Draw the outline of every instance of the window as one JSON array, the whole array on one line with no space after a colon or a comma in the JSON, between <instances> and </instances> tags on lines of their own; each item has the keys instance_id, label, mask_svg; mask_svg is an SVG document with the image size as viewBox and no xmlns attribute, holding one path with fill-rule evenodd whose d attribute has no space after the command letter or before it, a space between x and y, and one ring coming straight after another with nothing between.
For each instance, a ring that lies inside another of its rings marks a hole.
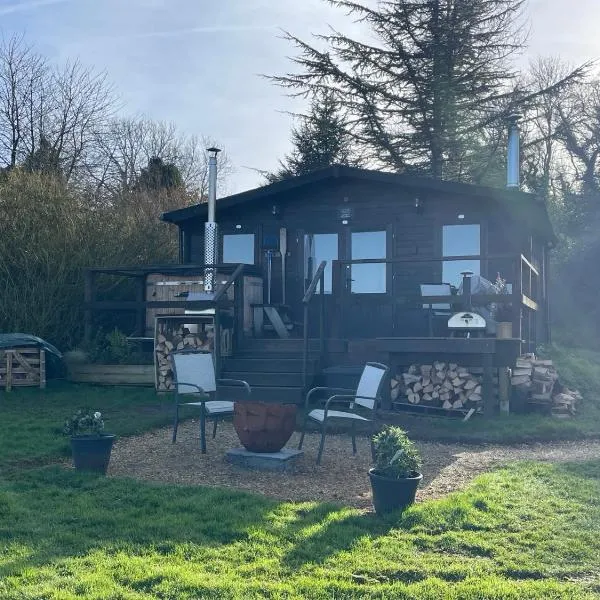
<instances>
[{"instance_id":1,"label":"window","mask_svg":"<svg viewBox=\"0 0 600 600\"><path fill-rule=\"evenodd\" d=\"M443 226L442 257L472 256L476 256L480 255L480 224L450 225ZM461 272L466 271L472 271L475 275L480 275L480 260L470 259L466 260L443 261L442 281L458 287L462 280Z\"/></svg>"},{"instance_id":2,"label":"window","mask_svg":"<svg viewBox=\"0 0 600 600\"><path fill-rule=\"evenodd\" d=\"M327 261L326 267L324 273L324 290L325 294L332 294L332 261L338 259L338 234L325 234L305 234L304 239L304 269L305 289L309 285L321 261ZM316 290L318 294L321 288L317 286Z\"/></svg>"},{"instance_id":3,"label":"window","mask_svg":"<svg viewBox=\"0 0 600 600\"><path fill-rule=\"evenodd\" d=\"M254 234L227 234L223 236L223 263L241 264L255 264L255 249Z\"/></svg>"},{"instance_id":4,"label":"window","mask_svg":"<svg viewBox=\"0 0 600 600\"><path fill-rule=\"evenodd\" d=\"M386 274L386 262L380 263L353 264L351 271L351 292L357 294L363 294L386 293L387 289ZM370 231L368 232L352 232L351 237L351 260L362 259L386 259L386 231Z\"/></svg>"}]
</instances>

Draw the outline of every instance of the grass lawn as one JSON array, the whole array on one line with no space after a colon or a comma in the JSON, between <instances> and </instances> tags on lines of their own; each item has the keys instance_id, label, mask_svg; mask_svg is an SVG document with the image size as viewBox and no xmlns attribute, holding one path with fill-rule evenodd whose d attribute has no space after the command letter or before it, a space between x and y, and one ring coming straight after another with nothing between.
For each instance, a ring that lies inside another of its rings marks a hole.
<instances>
[{"instance_id":1,"label":"grass lawn","mask_svg":"<svg viewBox=\"0 0 600 600\"><path fill-rule=\"evenodd\" d=\"M3 466L44 463L70 454L69 439L61 435L64 420L82 406L103 412L106 431L122 436L135 434L171 422L171 411L172 401L169 397L157 396L153 389L128 387L104 387L50 382L48 389L24 388L14 390L8 393L0 391L0 468Z\"/></svg>"},{"instance_id":2,"label":"grass lawn","mask_svg":"<svg viewBox=\"0 0 600 600\"><path fill-rule=\"evenodd\" d=\"M285 503L224 489L151 484L82 474L47 463L68 454L68 441L60 435L63 419L81 405L103 412L108 430L126 436L171 422L170 398L157 397L153 390L53 384L47 391L23 390L0 394L0 600L68 600L77 598L109 600L177 600L215 598L310 598L519 599L569 599L600 598L600 462L562 465L520 463L477 478L465 491L416 505L403 514L384 519L352 509L320 503ZM439 423L438 437L482 436L488 441L505 441L515 427L521 442L528 434L519 417L497 421L478 420L466 424L430 419L420 423ZM597 420L583 418L567 422L528 417L530 426L562 438L598 434ZM560 358L575 374L588 370L596 356L567 355ZM596 370L591 372L586 410L597 411L597 398L593 395Z\"/></svg>"},{"instance_id":3,"label":"grass lawn","mask_svg":"<svg viewBox=\"0 0 600 600\"><path fill-rule=\"evenodd\" d=\"M594 598L600 594L600 463L555 466L523 463L478 478L466 491L412 507L403 515L385 520L353 510L318 503L290 504L230 491L201 488L153 485L82 475L53 466L29 470L0 479L0 597L4 600L132 599L265 598L416 598L513 599Z\"/></svg>"}]
</instances>

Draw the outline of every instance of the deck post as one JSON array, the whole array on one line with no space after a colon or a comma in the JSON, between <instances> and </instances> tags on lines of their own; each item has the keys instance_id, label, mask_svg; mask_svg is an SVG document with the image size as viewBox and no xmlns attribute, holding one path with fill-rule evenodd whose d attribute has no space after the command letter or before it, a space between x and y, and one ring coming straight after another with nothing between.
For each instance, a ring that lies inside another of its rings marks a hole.
<instances>
[{"instance_id":1,"label":"deck post","mask_svg":"<svg viewBox=\"0 0 600 600\"><path fill-rule=\"evenodd\" d=\"M94 299L95 272L90 269L86 269L84 273L84 299L85 303L84 318L84 341L88 346L91 342L92 334L92 313L91 304Z\"/></svg>"},{"instance_id":2,"label":"deck post","mask_svg":"<svg viewBox=\"0 0 600 600\"><path fill-rule=\"evenodd\" d=\"M500 412L507 414L510 412L510 372L508 367L500 367L498 370L498 384L499 406Z\"/></svg>"},{"instance_id":3,"label":"deck post","mask_svg":"<svg viewBox=\"0 0 600 600\"><path fill-rule=\"evenodd\" d=\"M483 352L483 369L482 395L483 403L483 412L484 416L489 417L493 415L493 390L492 367L492 354L488 352Z\"/></svg>"},{"instance_id":4,"label":"deck post","mask_svg":"<svg viewBox=\"0 0 600 600\"><path fill-rule=\"evenodd\" d=\"M218 379L221 375L221 333L220 310L220 303L216 301L214 308L214 346L213 353L215 365L215 371Z\"/></svg>"},{"instance_id":5,"label":"deck post","mask_svg":"<svg viewBox=\"0 0 600 600\"><path fill-rule=\"evenodd\" d=\"M139 307L136 311L136 323L135 327L136 333L134 334L141 337L145 337L146 331L146 309L144 303L146 299L146 276L138 276L136 283L136 301L140 303Z\"/></svg>"},{"instance_id":6,"label":"deck post","mask_svg":"<svg viewBox=\"0 0 600 600\"><path fill-rule=\"evenodd\" d=\"M304 393L308 385L308 358L309 348L308 325L309 312L308 303L304 303L303 308L304 315L303 316L303 383Z\"/></svg>"},{"instance_id":7,"label":"deck post","mask_svg":"<svg viewBox=\"0 0 600 600\"><path fill-rule=\"evenodd\" d=\"M320 341L320 353L321 367L325 358L325 350L326 352L325 343L325 304L324 281L324 271L320 278Z\"/></svg>"}]
</instances>

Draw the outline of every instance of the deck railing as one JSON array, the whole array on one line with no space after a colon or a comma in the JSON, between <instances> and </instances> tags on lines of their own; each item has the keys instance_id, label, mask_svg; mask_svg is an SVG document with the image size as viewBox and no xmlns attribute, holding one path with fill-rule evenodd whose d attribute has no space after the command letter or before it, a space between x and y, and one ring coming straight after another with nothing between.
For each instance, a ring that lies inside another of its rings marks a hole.
<instances>
[{"instance_id":1,"label":"deck railing","mask_svg":"<svg viewBox=\"0 0 600 600\"><path fill-rule=\"evenodd\" d=\"M322 261L316 271L306 291L302 300L303 306L303 386L306 391L308 384L308 370L310 317L309 312L309 306L315 294L318 284L320 297L319 352L321 363L324 359L326 351L325 344L325 305L324 282L324 273L326 265L326 261Z\"/></svg>"},{"instance_id":2,"label":"deck railing","mask_svg":"<svg viewBox=\"0 0 600 600\"><path fill-rule=\"evenodd\" d=\"M243 335L244 303L244 286L241 279L253 269L244 264L196 265L188 264L184 265L156 265L137 267L92 268L85 270L85 300L84 304L85 324L85 336L88 343L92 338L93 314L107 312L134 314L130 333L134 339L145 339L146 331L146 317L148 309L177 309L180 315L187 311L214 309L214 354L217 371L220 374L221 362L221 312L227 303L233 310L233 344L239 346ZM181 297L165 300L146 300L146 277L151 274L160 274L166 276L201 276L208 267L214 269L220 274L227 276L226 280L217 284L215 294L211 298L192 300ZM133 280L135 300L97 300L98 289L97 280L99 275L103 275ZM228 292L233 286L233 299L231 303L225 302Z\"/></svg>"},{"instance_id":3,"label":"deck railing","mask_svg":"<svg viewBox=\"0 0 600 600\"><path fill-rule=\"evenodd\" d=\"M535 343L537 316L545 300L541 286L541 272L523 255L496 254L484 256L450 256L441 258L419 257L385 259L333 260L333 273L332 294L336 303L332 318L332 328L340 338L354 337L349 330L353 324L353 310L366 295L372 300L364 305L373 311L384 310L390 315L391 329L384 335L403 337L403 332L397 329L400 315L408 310L429 305L449 305L451 310L458 311L464 308L465 298L462 294L444 295L423 295L419 293L419 284L430 284L436 282L424 277L422 271L429 262L430 271L437 273L435 279L441 283L442 263L461 261L480 261L481 275L492 282L497 278L498 265L502 265L502 275L511 286L509 294L472 294L471 299L474 308L492 304L509 305L514 337L524 341L528 349ZM357 293L353 290L352 265L386 265L386 291L381 293L365 294ZM381 337L381 335L370 335L366 337ZM492 267L497 267L492 273Z\"/></svg>"}]
</instances>

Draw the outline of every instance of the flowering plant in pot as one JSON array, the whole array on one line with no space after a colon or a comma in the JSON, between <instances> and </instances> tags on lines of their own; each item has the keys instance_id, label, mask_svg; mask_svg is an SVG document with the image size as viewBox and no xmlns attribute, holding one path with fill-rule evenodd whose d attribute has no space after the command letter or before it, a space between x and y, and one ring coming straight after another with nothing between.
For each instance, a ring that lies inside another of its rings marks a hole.
<instances>
[{"instance_id":1,"label":"flowering plant in pot","mask_svg":"<svg viewBox=\"0 0 600 600\"><path fill-rule=\"evenodd\" d=\"M498 302L491 305L491 313L497 324L497 337L506 338L512 337L512 321L513 317L512 312L512 303ZM495 294L500 295L509 295L510 291L505 279L498 273L495 281L492 285Z\"/></svg>"},{"instance_id":2,"label":"flowering plant in pot","mask_svg":"<svg viewBox=\"0 0 600 600\"><path fill-rule=\"evenodd\" d=\"M373 495L373 505L376 513L381 514L405 508L414 502L417 488L422 479L420 453L414 444L408 437L405 431L396 426L387 426L372 438L374 465L369 474Z\"/></svg>"},{"instance_id":3,"label":"flowering plant in pot","mask_svg":"<svg viewBox=\"0 0 600 600\"><path fill-rule=\"evenodd\" d=\"M64 434L70 436L73 460L75 468L79 470L89 470L97 472L106 473L108 466L115 435L104 433L104 423L101 413L97 411L93 412L86 409L81 409L66 419L63 429Z\"/></svg>"}]
</instances>

